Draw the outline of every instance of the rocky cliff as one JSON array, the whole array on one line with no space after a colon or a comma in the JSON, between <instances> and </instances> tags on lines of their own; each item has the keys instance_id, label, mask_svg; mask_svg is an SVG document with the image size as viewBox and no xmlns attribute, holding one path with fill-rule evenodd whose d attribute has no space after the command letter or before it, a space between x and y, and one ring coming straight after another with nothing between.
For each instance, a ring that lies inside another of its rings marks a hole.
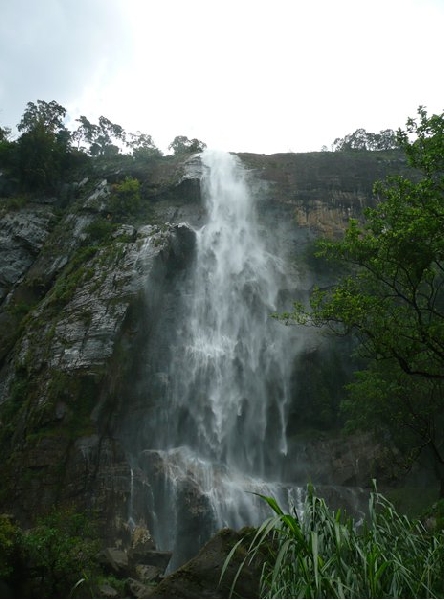
<instances>
[{"instance_id":1,"label":"rocky cliff","mask_svg":"<svg viewBox=\"0 0 444 600\"><path fill-rule=\"evenodd\" d=\"M137 406L132 384L140 364L140 340L149 336L159 314L171 300L171 284L193 259L195 229L205 223L205 210L200 197L201 167L197 156L184 160L168 157L146 165L106 166L66 188L63 197L2 201L0 228L0 389L2 510L13 513L25 527L34 524L36 516L64 502L90 512L99 525L104 543L115 548L131 545L134 522L128 523L129 506L136 524L145 527L149 521L145 499L151 488L144 474L131 469L119 425ZM312 270L310 255L311 242L320 235L339 236L350 217L361 218L363 208L376 202L372 192L373 181L406 168L397 153L315 153L265 156L247 154L239 155L248 171L250 184L256 196L260 219L270 235L285 241L287 256L299 283L299 290L282 290L283 294L301 293L326 275ZM324 434L317 436L316 447L304 445L321 483L364 485L377 463L388 478L393 475L376 448L365 439L336 442ZM112 202L114 185L126 177L138 178L143 189L143 205L137 214L116 218ZM306 367L320 368L315 344L306 355ZM295 448L301 432L295 431Z\"/></svg>"}]
</instances>

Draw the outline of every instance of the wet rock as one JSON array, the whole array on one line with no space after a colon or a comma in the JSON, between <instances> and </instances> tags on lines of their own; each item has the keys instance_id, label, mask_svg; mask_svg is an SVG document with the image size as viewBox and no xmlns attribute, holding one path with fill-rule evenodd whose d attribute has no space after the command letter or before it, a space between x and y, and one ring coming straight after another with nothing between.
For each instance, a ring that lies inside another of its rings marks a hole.
<instances>
[{"instance_id":1,"label":"wet rock","mask_svg":"<svg viewBox=\"0 0 444 600\"><path fill-rule=\"evenodd\" d=\"M26 272L34 262L53 226L54 214L49 208L40 206L30 206L17 211L13 211L3 215L0 220L0 301L5 298L7 294Z\"/></svg>"},{"instance_id":2,"label":"wet rock","mask_svg":"<svg viewBox=\"0 0 444 600\"><path fill-rule=\"evenodd\" d=\"M125 577L130 575L132 571L131 570L130 563L126 552L117 548L105 548L98 556L99 561L106 571L117 574L121 577Z\"/></svg>"},{"instance_id":3,"label":"wet rock","mask_svg":"<svg viewBox=\"0 0 444 600\"><path fill-rule=\"evenodd\" d=\"M104 583L106 584L101 584L98 589L99 595L100 598L109 599L117 598L120 596L119 595L118 591L114 589L111 585Z\"/></svg>"},{"instance_id":4,"label":"wet rock","mask_svg":"<svg viewBox=\"0 0 444 600\"><path fill-rule=\"evenodd\" d=\"M147 584L140 581L132 578L128 578L126 582L126 588L131 596L129 597L138 598L148 598L152 592L155 586L149 583Z\"/></svg>"},{"instance_id":5,"label":"wet rock","mask_svg":"<svg viewBox=\"0 0 444 600\"><path fill-rule=\"evenodd\" d=\"M136 574L138 579L143 583L151 583L160 581L164 574L164 570L159 569L159 568L152 565L136 564L135 569Z\"/></svg>"},{"instance_id":6,"label":"wet rock","mask_svg":"<svg viewBox=\"0 0 444 600\"><path fill-rule=\"evenodd\" d=\"M139 563L155 567L164 573L170 561L173 552L165 551L159 551L151 550L153 551L148 551L143 554L138 554L135 558Z\"/></svg>"},{"instance_id":7,"label":"wet rock","mask_svg":"<svg viewBox=\"0 0 444 600\"><path fill-rule=\"evenodd\" d=\"M165 577L148 597L153 598L229 598L232 585L245 554L245 550L240 549L229 563L222 578L222 570L225 560L234 544L246 536L246 540L250 540L246 531L236 532L228 529L224 529L215 535L201 550L199 554L172 574ZM250 598L258 598L260 577L264 555L258 554L257 560L245 565L234 587L233 597Z\"/></svg>"},{"instance_id":8,"label":"wet rock","mask_svg":"<svg viewBox=\"0 0 444 600\"><path fill-rule=\"evenodd\" d=\"M97 212L107 212L107 200L111 192L107 179L103 179L96 187L94 191L87 199L84 203L83 206L84 209L88 209Z\"/></svg>"}]
</instances>

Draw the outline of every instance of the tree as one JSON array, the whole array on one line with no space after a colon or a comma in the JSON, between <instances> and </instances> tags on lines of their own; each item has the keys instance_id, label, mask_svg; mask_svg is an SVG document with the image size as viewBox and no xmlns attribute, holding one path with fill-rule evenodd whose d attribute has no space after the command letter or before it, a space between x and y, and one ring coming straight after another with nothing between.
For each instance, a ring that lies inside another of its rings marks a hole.
<instances>
[{"instance_id":1,"label":"tree","mask_svg":"<svg viewBox=\"0 0 444 600\"><path fill-rule=\"evenodd\" d=\"M10 140L11 132L10 128L0 126L0 170L8 172L13 169L16 161L16 144Z\"/></svg>"},{"instance_id":2,"label":"tree","mask_svg":"<svg viewBox=\"0 0 444 600\"><path fill-rule=\"evenodd\" d=\"M365 209L363 225L351 220L342 240L334 242L323 240L319 242L318 254L336 262L347 269L337 284L326 290L315 289L311 295L309 308L296 303L292 313L284 316L309 325L324 326L337 334L351 333L356 337L359 354L367 360L367 367L358 374L349 388L350 394L344 406L354 425L373 426L390 434L412 460L424 449L429 449L444 494L444 329L444 114L428 117L425 109L421 106L418 110L419 120L408 119L406 131L398 131L397 140L412 170L410 176L388 177L385 181L376 183L374 189L378 199L377 207Z\"/></svg>"},{"instance_id":3,"label":"tree","mask_svg":"<svg viewBox=\"0 0 444 600\"><path fill-rule=\"evenodd\" d=\"M63 122L66 115L66 109L55 101L47 102L38 100L36 105L32 102L28 102L26 109L20 122L17 127L18 131L24 133L31 133L35 130L37 126L41 126L46 132L55 135L61 132L65 132L66 128Z\"/></svg>"},{"instance_id":4,"label":"tree","mask_svg":"<svg viewBox=\"0 0 444 600\"><path fill-rule=\"evenodd\" d=\"M99 547L97 538L91 536L92 531L91 520L85 513L76 513L71 509L59 510L54 510L43 517L39 518L36 526L22 535L22 543L23 551L30 565L39 576L35 580L35 593L40 593L34 597L51 598L73 597L66 595L85 579L92 581L97 573L96 557Z\"/></svg>"},{"instance_id":5,"label":"tree","mask_svg":"<svg viewBox=\"0 0 444 600\"><path fill-rule=\"evenodd\" d=\"M18 167L20 178L26 185L34 189L52 191L61 177L63 170L67 163L67 157L70 147L70 135L65 126L63 121L66 115L66 109L54 101L47 102L38 99L37 104L29 101L20 122L17 127L21 135L18 140Z\"/></svg>"},{"instance_id":6,"label":"tree","mask_svg":"<svg viewBox=\"0 0 444 600\"><path fill-rule=\"evenodd\" d=\"M390 150L399 148L397 137L394 131L390 129L384 130L377 133L371 133L361 128L356 130L353 134L348 134L343 138L336 138L333 143L333 151L357 151L361 150L374 151Z\"/></svg>"},{"instance_id":7,"label":"tree","mask_svg":"<svg viewBox=\"0 0 444 600\"><path fill-rule=\"evenodd\" d=\"M130 133L129 136L130 140L126 144L132 149L133 159L145 159L156 158L162 156L162 152L155 146L152 136L148 134L144 134L140 132L138 132L135 134Z\"/></svg>"},{"instance_id":8,"label":"tree","mask_svg":"<svg viewBox=\"0 0 444 600\"><path fill-rule=\"evenodd\" d=\"M99 134L99 128L97 125L90 123L86 116L82 115L76 121L80 124L77 129L73 134L73 139L77 144L77 148L80 149L82 142L91 145Z\"/></svg>"},{"instance_id":9,"label":"tree","mask_svg":"<svg viewBox=\"0 0 444 600\"><path fill-rule=\"evenodd\" d=\"M206 148L206 144L195 138L191 140L185 136L181 135L175 137L175 138L168 147L169 150L173 150L175 155L190 154L202 152Z\"/></svg>"},{"instance_id":10,"label":"tree","mask_svg":"<svg viewBox=\"0 0 444 600\"><path fill-rule=\"evenodd\" d=\"M78 119L75 120L81 124L74 133L72 137L76 140L79 147L82 142L86 142L89 146L88 151L91 156L116 156L120 151L118 144L125 144L126 134L124 130L120 125L112 123L107 117L100 116L98 125L92 123L83 115Z\"/></svg>"},{"instance_id":11,"label":"tree","mask_svg":"<svg viewBox=\"0 0 444 600\"><path fill-rule=\"evenodd\" d=\"M11 129L7 127L4 127L0 126L0 143L6 142L8 141L11 134Z\"/></svg>"}]
</instances>

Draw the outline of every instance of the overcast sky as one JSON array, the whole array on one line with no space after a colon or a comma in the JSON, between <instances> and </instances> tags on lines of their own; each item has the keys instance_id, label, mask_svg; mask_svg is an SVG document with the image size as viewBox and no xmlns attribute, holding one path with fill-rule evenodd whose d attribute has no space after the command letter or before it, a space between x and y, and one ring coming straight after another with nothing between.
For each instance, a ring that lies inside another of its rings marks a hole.
<instances>
[{"instance_id":1,"label":"overcast sky","mask_svg":"<svg viewBox=\"0 0 444 600\"><path fill-rule=\"evenodd\" d=\"M416 117L418 105L425 105L430 114L444 111L443 43L444 29L444 0L0 0L0 126L16 127L29 101L56 101L67 109L70 129L81 114L96 123L101 114L130 132L149 133L164 152L177 134L200 139L210 147L226 151L263 153L320 151L323 144L330 148L333 140L362 127L370 132L403 127L408 117Z\"/></svg>"}]
</instances>

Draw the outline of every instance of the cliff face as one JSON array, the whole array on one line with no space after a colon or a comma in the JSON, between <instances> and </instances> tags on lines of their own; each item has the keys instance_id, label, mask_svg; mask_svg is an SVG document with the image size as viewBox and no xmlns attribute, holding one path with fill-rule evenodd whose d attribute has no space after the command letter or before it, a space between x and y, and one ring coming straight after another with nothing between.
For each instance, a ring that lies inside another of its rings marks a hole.
<instances>
[{"instance_id":1,"label":"cliff face","mask_svg":"<svg viewBox=\"0 0 444 600\"><path fill-rule=\"evenodd\" d=\"M163 279L171 269L179 269L181 262L193 249L194 232L187 225L173 224L121 225L98 236L93 224L108 222L111 185L107 178L95 182L85 181L74 189L77 198L64 210L59 209L56 198L50 203L30 203L22 208L6 209L0 224L2 241L1 265L3 300L0 323L2 337L0 386L3 460L3 504L28 525L36 516L61 500L73 500L82 509L94 507L108 523L117 523L130 488L129 467L112 433L112 418L119 405L119 381L131 361L131 342L137 328L134 315L148 284L160 291ZM174 184L180 184L173 171L170 175ZM104 531L114 530L107 525Z\"/></svg>"},{"instance_id":2,"label":"cliff face","mask_svg":"<svg viewBox=\"0 0 444 600\"><path fill-rule=\"evenodd\" d=\"M363 208L374 205L373 185L376 181L383 179L389 174L401 174L407 172L404 160L397 152L353 153L325 153L264 155L240 154L241 158L256 176L267 183L266 206L274 205L290 215L299 226L310 230L313 234L334 237L341 235L349 219L361 217Z\"/></svg>"},{"instance_id":3,"label":"cliff face","mask_svg":"<svg viewBox=\"0 0 444 600\"><path fill-rule=\"evenodd\" d=\"M140 340L148 337L160 311L169 306L166 293L171 294L171 284L193 259L195 229L205 223L205 211L200 198L200 162L195 156L187 161L169 160L141 167L129 166L117 172L110 169L70 187L69 202L54 199L11 207L5 201L0 224L0 389L2 509L13 512L25 526L33 523L36 516L58 503L71 503L81 510L93 510L107 544L116 545L129 538L128 507L142 524L147 522L145 497L151 486L143 474L133 472L120 435L120 421L134 409L131 383L138 368ZM239 155L250 173L251 185L256 195L260 219L271 234L283 239L301 289L308 289L322 274L312 272L304 252L318 235L340 236L350 216L360 218L363 208L373 204L372 186L375 180L405 169L397 154L368 153L355 155L319 153L306 155ZM320 479L326 483L361 483L368 475L374 447L360 443L367 460L367 470L356 471L356 443L344 444L340 457L323 435L319 445L325 471ZM140 178L150 219L142 214L114 228L104 226L112 217L112 184L128 176ZM282 290L283 294L292 294L294 290Z\"/></svg>"}]
</instances>

